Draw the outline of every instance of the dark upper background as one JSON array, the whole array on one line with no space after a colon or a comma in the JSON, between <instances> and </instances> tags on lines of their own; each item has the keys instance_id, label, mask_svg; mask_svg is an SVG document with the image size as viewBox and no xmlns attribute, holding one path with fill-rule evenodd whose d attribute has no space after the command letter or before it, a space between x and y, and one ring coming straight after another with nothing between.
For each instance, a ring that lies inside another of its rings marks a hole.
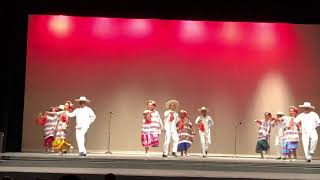
<instances>
[{"instance_id":1,"label":"dark upper background","mask_svg":"<svg viewBox=\"0 0 320 180\"><path fill-rule=\"evenodd\" d=\"M216 21L243 21L266 22L283 22L309 24L320 24L320 18L319 10L315 4L304 2L296 3L292 2L288 3L250 3L244 1L235 3L231 1L214 1L210 4L199 1L194 1L193 3L180 1L175 3L147 1L143 2L135 3L131 1L105 1L89 0L80 2L72 0L25 0L23 1L13 2L3 7L5 14L2 18L3 22L2 25L4 32L3 36L5 40L3 51L8 55L3 57L1 74L5 83L1 86L3 91L2 97L3 99L0 116L0 131L4 131L6 135L4 151L20 151L21 147L24 95L25 69L27 36L27 14L59 14L83 16L98 16L131 18L148 18L171 19L215 20ZM2 6L6 3L2 2Z\"/></svg>"}]
</instances>

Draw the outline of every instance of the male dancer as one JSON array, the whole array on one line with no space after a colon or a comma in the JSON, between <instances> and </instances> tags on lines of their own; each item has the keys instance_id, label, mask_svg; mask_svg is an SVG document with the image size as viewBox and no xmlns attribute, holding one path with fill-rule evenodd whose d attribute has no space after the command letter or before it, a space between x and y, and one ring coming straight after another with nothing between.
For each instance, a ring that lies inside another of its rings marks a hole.
<instances>
[{"instance_id":1,"label":"male dancer","mask_svg":"<svg viewBox=\"0 0 320 180\"><path fill-rule=\"evenodd\" d=\"M84 96L82 96L74 101L79 102L80 107L75 109L73 112L69 113L68 114L69 117L76 117L76 138L79 151L79 156L86 156L85 139L85 135L87 131L91 124L95 121L96 117L95 114L91 108L87 106L87 103L91 101Z\"/></svg>"},{"instance_id":2,"label":"male dancer","mask_svg":"<svg viewBox=\"0 0 320 180\"><path fill-rule=\"evenodd\" d=\"M164 123L165 139L164 146L163 157L168 157L169 145L172 137L173 142L172 145L172 155L176 157L178 156L176 155L179 138L176 128L176 124L178 121L178 113L176 112L175 111L179 103L177 100L171 100L166 103L166 106L168 110L164 112L164 116L165 118Z\"/></svg>"},{"instance_id":3,"label":"male dancer","mask_svg":"<svg viewBox=\"0 0 320 180\"><path fill-rule=\"evenodd\" d=\"M211 130L210 132L211 126L215 125L214 124L212 118L208 115L207 114L207 108L205 107L201 107L199 111L200 111L201 115L199 115L195 121L195 124L198 124L200 140L201 144L201 154L204 158L206 157L208 152L208 147L210 143L211 145Z\"/></svg>"},{"instance_id":4,"label":"male dancer","mask_svg":"<svg viewBox=\"0 0 320 180\"><path fill-rule=\"evenodd\" d=\"M320 122L319 115L313 111L316 107L312 106L310 102L304 102L304 104L303 105L299 105L300 108L303 108L303 112L296 117L296 122L301 123L302 141L303 146L306 159L307 162L311 162L312 158L312 153L313 155L316 149L318 138L317 130L315 129L320 126Z\"/></svg>"}]
</instances>

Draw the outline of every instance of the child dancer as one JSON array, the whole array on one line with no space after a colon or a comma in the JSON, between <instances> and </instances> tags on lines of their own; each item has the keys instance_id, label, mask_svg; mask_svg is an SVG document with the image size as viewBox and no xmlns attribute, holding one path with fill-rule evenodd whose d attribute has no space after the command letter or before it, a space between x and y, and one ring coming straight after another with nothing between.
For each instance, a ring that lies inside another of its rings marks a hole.
<instances>
[{"instance_id":1,"label":"child dancer","mask_svg":"<svg viewBox=\"0 0 320 180\"><path fill-rule=\"evenodd\" d=\"M211 135L210 130L214 123L213 122L212 118L208 115L207 114L207 108L205 107L201 107L199 111L200 111L201 115L199 115L195 121L195 125L196 123L198 126L200 139L201 145L201 154L204 158L207 156L208 148L209 144L211 144Z\"/></svg>"},{"instance_id":2,"label":"child dancer","mask_svg":"<svg viewBox=\"0 0 320 180\"><path fill-rule=\"evenodd\" d=\"M148 151L149 151L149 147L159 147L159 135L161 134L161 130L163 127L161 119L159 114L157 110L156 112L156 105L155 101L149 100L147 103L147 108L149 109L142 114L144 115L141 139L142 144L145 148L145 155L146 157L149 156Z\"/></svg>"},{"instance_id":3,"label":"child dancer","mask_svg":"<svg viewBox=\"0 0 320 180\"><path fill-rule=\"evenodd\" d=\"M269 112L265 112L265 118L260 120L256 120L254 121L260 125L259 129L259 133L256 148L256 152L261 154L261 157L259 158L263 159L264 157L263 152L267 153L269 149L269 145L268 140L270 136L270 132L271 128L272 127L274 122L272 118L272 114Z\"/></svg>"},{"instance_id":4,"label":"child dancer","mask_svg":"<svg viewBox=\"0 0 320 180\"><path fill-rule=\"evenodd\" d=\"M66 105L60 105L59 108L60 111L57 113L59 116L58 122L56 130L55 139L53 143L53 149L58 151L61 156L63 153L67 153L67 151L71 151L73 148L73 147L67 140L66 132L68 127L69 119L67 112L71 111L73 106L73 104L69 101L68 101L64 104Z\"/></svg>"},{"instance_id":5,"label":"child dancer","mask_svg":"<svg viewBox=\"0 0 320 180\"><path fill-rule=\"evenodd\" d=\"M188 111L182 110L180 112L180 117L178 122L177 123L177 131L179 136L178 151L180 151L182 157L184 154L188 157L189 156L187 152L188 149L190 148L193 141L194 133L193 125L189 119L187 117L187 112Z\"/></svg>"},{"instance_id":6,"label":"child dancer","mask_svg":"<svg viewBox=\"0 0 320 180\"><path fill-rule=\"evenodd\" d=\"M39 113L36 120L37 124L44 127L44 145L46 152L53 151L52 146L52 142L54 141L55 137L56 128L57 124L58 116L54 114L51 114L45 113L43 116L42 113ZM59 109L55 107L51 107L49 111L50 112L57 112L58 110Z\"/></svg>"},{"instance_id":7,"label":"child dancer","mask_svg":"<svg viewBox=\"0 0 320 180\"><path fill-rule=\"evenodd\" d=\"M165 140L163 149L163 157L168 157L169 145L172 138L173 143L172 144L172 155L176 157L178 156L176 155L179 138L177 133L176 124L178 120L178 113L176 112L175 111L177 107L179 104L179 102L175 100L171 100L166 103L166 107L168 110L164 112L164 118L165 116L164 124L165 136Z\"/></svg>"},{"instance_id":8,"label":"child dancer","mask_svg":"<svg viewBox=\"0 0 320 180\"><path fill-rule=\"evenodd\" d=\"M283 131L284 131L283 127L284 121L283 122L282 117L286 116L283 114L285 113L279 112L275 115L277 116L277 120L274 122L274 126L276 130L275 144L277 156L276 160L281 160L281 158L285 158L286 157L282 157L283 146L284 142L284 136Z\"/></svg>"},{"instance_id":9,"label":"child dancer","mask_svg":"<svg viewBox=\"0 0 320 180\"><path fill-rule=\"evenodd\" d=\"M150 147L154 146L158 146L159 142L158 139L153 136L154 134L153 130L151 128L151 111L149 110L145 110L143 113L142 127L141 134L141 141L142 145L145 149L145 156L148 156L148 152Z\"/></svg>"},{"instance_id":10,"label":"child dancer","mask_svg":"<svg viewBox=\"0 0 320 180\"><path fill-rule=\"evenodd\" d=\"M295 119L298 113L298 109L295 107L293 106L289 108L289 116L284 117L284 138L285 136L284 144L284 154L287 154L290 161L295 161L297 157L296 152L296 150L298 146L299 138L299 133L300 125Z\"/></svg>"}]
</instances>

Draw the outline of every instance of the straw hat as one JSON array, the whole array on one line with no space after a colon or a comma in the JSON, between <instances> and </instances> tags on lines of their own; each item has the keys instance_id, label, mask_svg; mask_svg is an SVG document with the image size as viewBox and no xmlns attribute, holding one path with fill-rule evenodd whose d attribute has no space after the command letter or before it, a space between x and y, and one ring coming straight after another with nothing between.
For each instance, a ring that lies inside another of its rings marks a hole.
<instances>
[{"instance_id":1,"label":"straw hat","mask_svg":"<svg viewBox=\"0 0 320 180\"><path fill-rule=\"evenodd\" d=\"M165 105L168 110L170 108L168 107L172 104L174 104L178 109L179 103L177 100L170 100L166 102Z\"/></svg>"},{"instance_id":2,"label":"straw hat","mask_svg":"<svg viewBox=\"0 0 320 180\"><path fill-rule=\"evenodd\" d=\"M64 110L65 108L65 106L63 105L59 105L58 108L60 110Z\"/></svg>"},{"instance_id":3,"label":"straw hat","mask_svg":"<svg viewBox=\"0 0 320 180\"><path fill-rule=\"evenodd\" d=\"M184 114L187 115L188 114L186 110L180 110L180 114Z\"/></svg>"},{"instance_id":4,"label":"straw hat","mask_svg":"<svg viewBox=\"0 0 320 180\"><path fill-rule=\"evenodd\" d=\"M304 104L303 105L299 105L300 108L308 108L315 109L315 107L310 104L312 103L308 102L304 102Z\"/></svg>"},{"instance_id":5,"label":"straw hat","mask_svg":"<svg viewBox=\"0 0 320 180\"><path fill-rule=\"evenodd\" d=\"M207 108L203 106L204 107L199 108L198 111L200 112L204 111L208 112L208 108Z\"/></svg>"},{"instance_id":6,"label":"straw hat","mask_svg":"<svg viewBox=\"0 0 320 180\"><path fill-rule=\"evenodd\" d=\"M84 96L80 96L80 98L74 100L77 102L89 102L91 101Z\"/></svg>"},{"instance_id":7,"label":"straw hat","mask_svg":"<svg viewBox=\"0 0 320 180\"><path fill-rule=\"evenodd\" d=\"M277 112L276 115L286 115L282 112Z\"/></svg>"}]
</instances>

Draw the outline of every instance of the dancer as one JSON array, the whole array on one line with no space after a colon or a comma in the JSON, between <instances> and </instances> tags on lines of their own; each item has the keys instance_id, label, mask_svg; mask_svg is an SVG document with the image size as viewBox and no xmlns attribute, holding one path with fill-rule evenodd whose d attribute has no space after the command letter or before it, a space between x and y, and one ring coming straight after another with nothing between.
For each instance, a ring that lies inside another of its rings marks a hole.
<instances>
[{"instance_id":1,"label":"dancer","mask_svg":"<svg viewBox=\"0 0 320 180\"><path fill-rule=\"evenodd\" d=\"M80 107L76 108L74 111L69 113L68 111L67 115L70 117L76 117L76 138L79 151L79 156L86 156L87 150L86 152L85 143L85 135L87 131L91 124L95 121L96 117L96 116L92 109L86 105L91 101L84 96L82 96L74 101L79 102Z\"/></svg>"},{"instance_id":2,"label":"dancer","mask_svg":"<svg viewBox=\"0 0 320 180\"><path fill-rule=\"evenodd\" d=\"M166 103L166 107L168 110L164 112L164 116L165 118L164 123L165 139L164 146L163 157L168 157L169 145L172 138L173 143L172 144L172 155L176 157L178 156L176 155L179 138L177 133L176 124L178 121L178 113L176 112L175 111L179 104L180 103L176 100L171 100L167 102Z\"/></svg>"},{"instance_id":3,"label":"dancer","mask_svg":"<svg viewBox=\"0 0 320 180\"><path fill-rule=\"evenodd\" d=\"M151 111L149 110L145 110L143 113L142 127L141 136L141 141L142 145L145 149L145 156L148 156L149 148L153 146L158 146L159 144L158 138L156 134L156 137L154 137L155 134L152 128L151 127Z\"/></svg>"},{"instance_id":4,"label":"dancer","mask_svg":"<svg viewBox=\"0 0 320 180\"><path fill-rule=\"evenodd\" d=\"M304 150L305 156L307 162L311 162L312 158L312 156L314 153L316 149L318 138L317 130L315 129L320 126L320 122L319 115L313 111L316 107L312 106L310 102L304 102L304 104L303 105L299 105L300 108L303 108L303 112L299 114L296 118L296 121L301 124L302 142Z\"/></svg>"},{"instance_id":5,"label":"dancer","mask_svg":"<svg viewBox=\"0 0 320 180\"><path fill-rule=\"evenodd\" d=\"M189 156L187 150L190 148L193 141L193 138L195 134L194 132L193 125L189 119L187 117L187 111L183 110L181 110L180 113L180 117L177 123L177 129L179 136L178 151L182 152L181 153L181 157L185 156L184 155L188 157Z\"/></svg>"},{"instance_id":6,"label":"dancer","mask_svg":"<svg viewBox=\"0 0 320 180\"><path fill-rule=\"evenodd\" d=\"M259 133L256 148L256 152L261 154L260 159L263 159L264 157L263 152L267 153L269 149L269 145L268 140L270 136L270 132L271 128L272 127L274 122L272 119L272 114L269 112L265 112L264 119L260 120L256 120L254 121L260 125L259 129Z\"/></svg>"},{"instance_id":7,"label":"dancer","mask_svg":"<svg viewBox=\"0 0 320 180\"><path fill-rule=\"evenodd\" d=\"M281 160L283 158L282 155L284 141L284 137L283 130L284 132L283 126L284 122L282 118L283 117L286 115L282 112L278 112L276 113L277 119L274 124L274 126L276 130L275 144L277 156L276 160Z\"/></svg>"},{"instance_id":8,"label":"dancer","mask_svg":"<svg viewBox=\"0 0 320 180\"><path fill-rule=\"evenodd\" d=\"M161 121L160 115L156 109L156 102L152 100L148 100L150 101L147 101L147 106L148 110L144 111L143 115L144 115L143 125L141 139L142 144L145 148L145 156L148 157L149 155L149 148L152 147L159 147L159 135L160 135L163 128L162 119Z\"/></svg>"},{"instance_id":9,"label":"dancer","mask_svg":"<svg viewBox=\"0 0 320 180\"><path fill-rule=\"evenodd\" d=\"M286 116L281 119L285 120L283 121L284 135L283 154L283 155L288 157L290 161L295 161L297 157L296 150L298 147L299 140L299 136L300 124L296 121L295 117L296 117L298 113L298 109L296 107L292 106L289 109L289 116Z\"/></svg>"},{"instance_id":10,"label":"dancer","mask_svg":"<svg viewBox=\"0 0 320 180\"><path fill-rule=\"evenodd\" d=\"M66 105L60 105L58 109L60 110L57 113L59 117L58 116L58 120L56 128L55 139L53 142L53 149L59 152L59 155L65 154L73 149L73 146L68 142L67 137L67 130L69 122L69 118L67 114L69 110L72 110L73 104L69 101L68 101L64 104Z\"/></svg>"},{"instance_id":11,"label":"dancer","mask_svg":"<svg viewBox=\"0 0 320 180\"><path fill-rule=\"evenodd\" d=\"M45 113L44 115L41 113L39 113L36 119L36 123L40 126L43 126L44 132L44 143L45 151L48 152L53 152L52 145L53 142L55 138L57 124L58 118L59 117L55 114ZM57 112L58 110L59 109L55 107L51 107L49 111L50 112Z\"/></svg>"},{"instance_id":12,"label":"dancer","mask_svg":"<svg viewBox=\"0 0 320 180\"><path fill-rule=\"evenodd\" d=\"M208 147L211 143L211 126L215 125L214 124L212 119L208 114L207 116L207 111L208 111L206 107L201 107L199 110L201 114L202 115L199 115L195 121L195 125L196 123L198 126L200 139L201 145L201 155L205 158L207 155L208 151Z\"/></svg>"}]
</instances>

